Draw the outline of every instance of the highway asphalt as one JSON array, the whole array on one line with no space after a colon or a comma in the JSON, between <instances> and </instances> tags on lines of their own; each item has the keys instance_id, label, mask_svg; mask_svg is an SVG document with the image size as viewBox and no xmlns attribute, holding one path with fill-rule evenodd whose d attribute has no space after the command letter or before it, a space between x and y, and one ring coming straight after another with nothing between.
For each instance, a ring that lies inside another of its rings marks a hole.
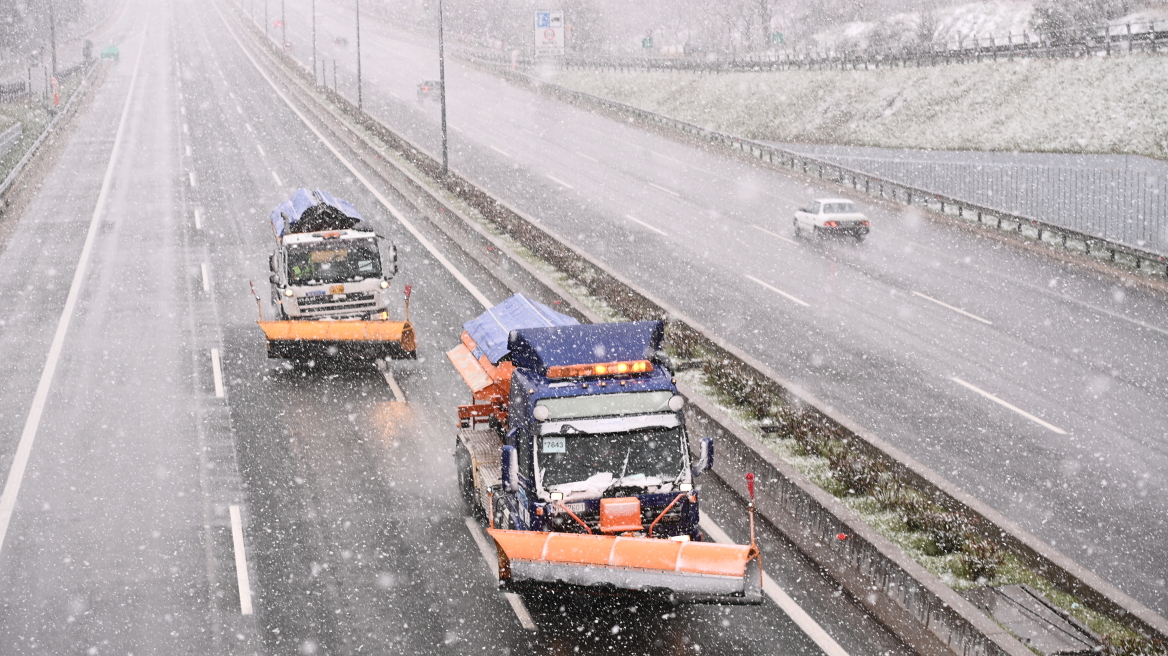
<instances>
[{"instance_id":1,"label":"highway asphalt","mask_svg":"<svg viewBox=\"0 0 1168 656\"><path fill-rule=\"evenodd\" d=\"M866 244L796 239L791 229L791 213L810 199L844 194L833 185L768 169L712 148L683 143L620 120L544 97L456 61L447 60L451 165L660 298L718 333L1159 612L1168 614L1168 451L1165 436L1168 419L1168 301L1164 294L1021 248L971 234L899 206L856 198L874 224ZM367 14L362 16L363 96L366 110L435 154L440 147L436 102L416 99L416 84L438 76L435 43L404 33ZM317 59L341 92L355 99L355 16L349 4L317 2ZM289 50L309 67L312 53L307 6L287 5Z\"/></svg>"},{"instance_id":2,"label":"highway asphalt","mask_svg":"<svg viewBox=\"0 0 1168 656\"><path fill-rule=\"evenodd\" d=\"M0 256L0 274L16 285L0 330L6 393L0 400L0 470L7 484L0 511L0 642L4 654L653 653L822 653L807 623L797 624L769 600L759 607L671 606L640 602L514 602L499 593L455 490L453 409L468 393L442 354L483 306L283 102L248 59L214 3L130 1L117 26L123 58L107 65L106 77L28 208L16 221ZM401 247L402 272L394 286L414 284L412 314L420 336L419 360L391 367L401 399L377 369L293 368L267 358L248 284L254 280L266 297L267 255L273 246L267 212L297 186L321 187L352 201ZM844 652L858 656L910 652L777 535L765 528L759 536L769 573ZM341 154L489 300L500 301L512 291L472 262L342 145ZM745 508L713 478L702 481L703 510L734 539L745 540ZM324 125L322 137L341 143Z\"/></svg>"}]
</instances>

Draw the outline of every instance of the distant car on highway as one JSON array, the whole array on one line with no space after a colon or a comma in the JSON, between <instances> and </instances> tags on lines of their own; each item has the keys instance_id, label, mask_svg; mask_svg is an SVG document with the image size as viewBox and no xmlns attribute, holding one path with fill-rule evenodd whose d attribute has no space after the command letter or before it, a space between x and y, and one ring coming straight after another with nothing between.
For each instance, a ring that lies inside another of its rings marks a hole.
<instances>
[{"instance_id":1,"label":"distant car on highway","mask_svg":"<svg viewBox=\"0 0 1168 656\"><path fill-rule=\"evenodd\" d=\"M814 200L805 207L796 211L793 222L796 235L802 235L805 230L815 236L834 234L850 236L861 242L870 231L870 223L866 216L859 211L854 202L846 199L827 198Z\"/></svg>"},{"instance_id":2,"label":"distant car on highway","mask_svg":"<svg viewBox=\"0 0 1168 656\"><path fill-rule=\"evenodd\" d=\"M348 42L347 38L343 36L336 36L333 41L335 45L340 46L347 46Z\"/></svg>"},{"instance_id":3,"label":"distant car on highway","mask_svg":"<svg viewBox=\"0 0 1168 656\"><path fill-rule=\"evenodd\" d=\"M441 82L434 80L427 80L418 84L417 89L417 98L419 102L421 102L438 94L441 89Z\"/></svg>"}]
</instances>

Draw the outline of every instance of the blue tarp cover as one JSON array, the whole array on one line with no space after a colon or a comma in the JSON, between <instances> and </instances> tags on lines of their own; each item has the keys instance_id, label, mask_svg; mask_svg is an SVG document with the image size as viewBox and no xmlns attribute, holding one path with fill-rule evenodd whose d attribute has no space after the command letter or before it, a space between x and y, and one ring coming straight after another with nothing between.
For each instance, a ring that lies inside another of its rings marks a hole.
<instances>
[{"instance_id":1,"label":"blue tarp cover","mask_svg":"<svg viewBox=\"0 0 1168 656\"><path fill-rule=\"evenodd\" d=\"M358 220L364 220L354 206L346 201L339 199L324 191L319 189L314 192L306 188L300 188L293 193L289 200L285 201L272 210L270 218L277 235L281 237L288 233L290 227L299 221L305 210L319 204L329 205L339 210L346 215Z\"/></svg>"},{"instance_id":2,"label":"blue tarp cover","mask_svg":"<svg viewBox=\"0 0 1168 656\"><path fill-rule=\"evenodd\" d=\"M600 363L648 359L660 348L664 331L663 321L643 321L637 322L578 325L536 328L528 327L518 329L511 334L508 345L514 367L544 372L551 366Z\"/></svg>"},{"instance_id":3,"label":"blue tarp cover","mask_svg":"<svg viewBox=\"0 0 1168 656\"><path fill-rule=\"evenodd\" d=\"M579 323L576 319L559 313L544 305L519 294L516 294L501 303L491 308L475 319L463 324L464 328L477 345L474 355L476 359L485 354L492 363L496 364L509 353L508 342L509 333L520 328L566 326L573 326Z\"/></svg>"}]
</instances>

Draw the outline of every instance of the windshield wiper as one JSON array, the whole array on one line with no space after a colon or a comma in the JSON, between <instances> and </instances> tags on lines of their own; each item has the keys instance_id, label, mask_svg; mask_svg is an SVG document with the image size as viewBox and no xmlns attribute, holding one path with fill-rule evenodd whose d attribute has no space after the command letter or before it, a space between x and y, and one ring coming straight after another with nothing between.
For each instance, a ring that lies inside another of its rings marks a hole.
<instances>
[{"instance_id":1,"label":"windshield wiper","mask_svg":"<svg viewBox=\"0 0 1168 656\"><path fill-rule=\"evenodd\" d=\"M627 473L627 468L629 461L631 453L631 445L626 452L626 457L623 464L621 472L620 477L613 482L609 487L610 489L614 485L622 481Z\"/></svg>"}]
</instances>

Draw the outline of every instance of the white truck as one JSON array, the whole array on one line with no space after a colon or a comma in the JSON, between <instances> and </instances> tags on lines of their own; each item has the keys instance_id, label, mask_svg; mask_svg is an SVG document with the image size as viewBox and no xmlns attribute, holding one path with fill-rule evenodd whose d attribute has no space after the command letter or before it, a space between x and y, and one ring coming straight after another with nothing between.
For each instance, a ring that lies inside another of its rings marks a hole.
<instances>
[{"instance_id":1,"label":"white truck","mask_svg":"<svg viewBox=\"0 0 1168 656\"><path fill-rule=\"evenodd\" d=\"M259 321L268 338L269 358L311 359L324 356L362 359L388 357L412 357L417 353L412 326L407 321L390 321L389 303L391 282L397 271L397 250L391 241L376 234L352 205L321 190L300 189L273 210L270 217L277 248L269 258L271 291L277 321Z\"/></svg>"}]
</instances>

